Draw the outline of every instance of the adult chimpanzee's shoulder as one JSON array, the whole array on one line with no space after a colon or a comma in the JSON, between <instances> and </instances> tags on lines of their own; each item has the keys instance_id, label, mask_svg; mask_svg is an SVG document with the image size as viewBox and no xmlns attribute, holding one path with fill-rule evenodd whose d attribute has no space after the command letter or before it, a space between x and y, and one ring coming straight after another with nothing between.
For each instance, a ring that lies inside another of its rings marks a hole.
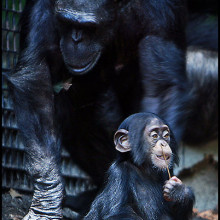
<instances>
[{"instance_id":1,"label":"adult chimpanzee's shoulder","mask_svg":"<svg viewBox=\"0 0 220 220\"><path fill-rule=\"evenodd\" d=\"M55 18L53 9L54 7L54 2L49 0L41 1L43 0L38 0L34 1L28 1L21 16L20 23L21 27L20 36L20 50L24 52L21 53L22 57L30 56L31 53L35 61L40 57L46 57L48 49L54 46L57 35L55 27ZM45 29L46 31L47 34L45 34Z\"/></svg>"}]
</instances>

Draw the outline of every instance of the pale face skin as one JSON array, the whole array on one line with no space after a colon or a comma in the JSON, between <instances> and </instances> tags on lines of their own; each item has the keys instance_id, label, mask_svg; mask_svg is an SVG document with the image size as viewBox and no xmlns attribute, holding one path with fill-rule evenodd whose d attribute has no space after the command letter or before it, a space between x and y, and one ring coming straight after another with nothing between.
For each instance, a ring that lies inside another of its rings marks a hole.
<instances>
[{"instance_id":1,"label":"pale face skin","mask_svg":"<svg viewBox=\"0 0 220 220\"><path fill-rule=\"evenodd\" d=\"M171 160L172 152L172 151L169 145L170 141L170 131L167 125L166 125L156 118L155 118L151 120L151 121L146 127L144 133L144 135L150 144L152 148L151 154L151 158L154 165L159 168L164 169L168 166Z\"/></svg>"}]
</instances>

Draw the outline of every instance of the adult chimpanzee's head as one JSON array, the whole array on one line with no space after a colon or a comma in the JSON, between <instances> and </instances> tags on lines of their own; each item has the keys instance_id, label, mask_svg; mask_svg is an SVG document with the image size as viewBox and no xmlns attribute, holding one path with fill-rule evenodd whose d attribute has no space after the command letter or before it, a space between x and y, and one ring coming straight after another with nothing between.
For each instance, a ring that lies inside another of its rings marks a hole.
<instances>
[{"instance_id":1,"label":"adult chimpanzee's head","mask_svg":"<svg viewBox=\"0 0 220 220\"><path fill-rule=\"evenodd\" d=\"M137 113L125 119L119 127L114 137L114 141L116 148L119 152L123 153L131 151L132 158L134 163L139 166L145 165L150 166L159 170L165 170L167 163L170 168L172 168L174 163L178 163L177 146L173 134L166 123L156 115L152 113Z\"/></svg>"},{"instance_id":2,"label":"adult chimpanzee's head","mask_svg":"<svg viewBox=\"0 0 220 220\"><path fill-rule=\"evenodd\" d=\"M99 59L103 51L103 49L106 45L112 39L115 16L115 6L112 2L112 0L95 0L91 1L85 0L55 0L55 13L57 21L57 26L60 38L60 47L64 60L66 66L70 72L75 75L81 75L86 73L93 68Z\"/></svg>"}]
</instances>

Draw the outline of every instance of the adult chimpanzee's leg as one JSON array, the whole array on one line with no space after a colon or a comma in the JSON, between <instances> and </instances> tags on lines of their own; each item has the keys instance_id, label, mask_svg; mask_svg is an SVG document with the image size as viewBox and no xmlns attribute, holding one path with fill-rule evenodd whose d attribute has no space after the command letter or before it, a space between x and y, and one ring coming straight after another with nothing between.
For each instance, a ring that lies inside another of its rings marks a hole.
<instances>
[{"instance_id":1,"label":"adult chimpanzee's leg","mask_svg":"<svg viewBox=\"0 0 220 220\"><path fill-rule=\"evenodd\" d=\"M61 210L61 203L63 195L63 185L61 179L59 164L60 160L60 142L55 129L53 97L52 88L50 84L50 79L48 73L48 68L43 61L38 67L33 67L33 68L21 66L19 70L13 75L9 77L9 80L13 91L14 99L14 106L19 129L24 139L26 147L26 152L28 156L28 172L32 175L34 182L34 193L32 203L28 214L25 219L44 219L44 216L48 216L45 219L61 219L62 215Z\"/></svg>"},{"instance_id":2,"label":"adult chimpanzee's leg","mask_svg":"<svg viewBox=\"0 0 220 220\"><path fill-rule=\"evenodd\" d=\"M19 129L24 139L29 164L28 169L33 178L34 184L34 193L32 203L28 214L24 219L62 219L61 205L63 194L63 186L59 167L60 157L60 141L57 134L54 117L54 109L53 90L50 73L51 68L47 57L56 50L55 41L53 30L54 26L53 19L49 19L51 15L52 2L42 1L35 2L31 2L32 8L26 8L32 12L32 16L26 16L26 23L22 24L29 30L21 33L25 37L23 40L23 50L15 70L13 74L9 75L8 78L14 97L14 107ZM55 61L53 67L57 67ZM47 31L47 35L43 32Z\"/></svg>"}]
</instances>

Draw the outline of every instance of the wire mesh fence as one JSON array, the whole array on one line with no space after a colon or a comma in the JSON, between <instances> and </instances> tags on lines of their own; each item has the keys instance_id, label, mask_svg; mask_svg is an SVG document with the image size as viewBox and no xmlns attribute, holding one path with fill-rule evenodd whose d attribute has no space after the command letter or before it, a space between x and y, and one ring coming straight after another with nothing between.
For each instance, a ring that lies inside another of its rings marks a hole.
<instances>
[{"instance_id":1,"label":"wire mesh fence","mask_svg":"<svg viewBox=\"0 0 220 220\"><path fill-rule=\"evenodd\" d=\"M17 125L13 108L13 103L6 80L2 76L2 153L2 188L7 189L11 188L28 192L33 192L33 185L31 180L25 169L27 162L24 149L24 145L22 142ZM19 32L20 34L19 19L22 11L25 5L25 0L2 0L2 72L8 74L17 63L19 52ZM95 188L91 181L90 177L71 161L70 155L63 148L62 155L62 166L61 168L64 178L66 193L73 196L85 191L90 190Z\"/></svg>"}]
</instances>

